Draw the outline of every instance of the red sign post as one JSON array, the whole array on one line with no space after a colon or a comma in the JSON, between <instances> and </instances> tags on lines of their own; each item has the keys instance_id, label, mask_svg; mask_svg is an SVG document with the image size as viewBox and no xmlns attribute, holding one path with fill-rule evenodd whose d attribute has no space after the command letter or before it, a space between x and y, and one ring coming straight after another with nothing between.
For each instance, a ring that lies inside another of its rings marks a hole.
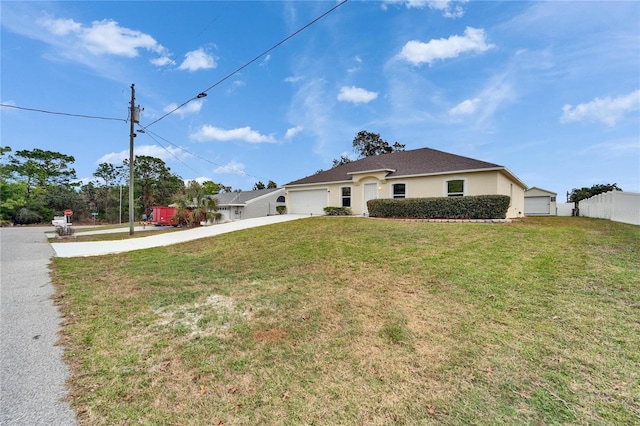
<instances>
[{"instance_id":1,"label":"red sign post","mask_svg":"<svg viewBox=\"0 0 640 426\"><path fill-rule=\"evenodd\" d=\"M71 209L68 209L64 211L64 215L67 216L72 216L73 213Z\"/></svg>"}]
</instances>

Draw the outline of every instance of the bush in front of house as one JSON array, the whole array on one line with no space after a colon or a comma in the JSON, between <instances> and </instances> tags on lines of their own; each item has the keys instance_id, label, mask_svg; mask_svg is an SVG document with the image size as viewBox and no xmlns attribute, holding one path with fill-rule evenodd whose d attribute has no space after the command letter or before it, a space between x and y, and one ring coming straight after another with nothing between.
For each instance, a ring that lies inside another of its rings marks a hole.
<instances>
[{"instance_id":1,"label":"bush in front of house","mask_svg":"<svg viewBox=\"0 0 640 426\"><path fill-rule=\"evenodd\" d=\"M280 205L275 207L277 208L276 209L277 213L281 215L286 213L286 206Z\"/></svg>"},{"instance_id":2,"label":"bush in front of house","mask_svg":"<svg viewBox=\"0 0 640 426\"><path fill-rule=\"evenodd\" d=\"M348 216L352 214L351 209L346 207L332 207L330 206L323 209L326 215L331 216Z\"/></svg>"},{"instance_id":3,"label":"bush in front of house","mask_svg":"<svg viewBox=\"0 0 640 426\"><path fill-rule=\"evenodd\" d=\"M505 219L511 198L504 195L483 195L481 196L447 197L388 199L374 199L367 202L370 217L432 219Z\"/></svg>"}]
</instances>

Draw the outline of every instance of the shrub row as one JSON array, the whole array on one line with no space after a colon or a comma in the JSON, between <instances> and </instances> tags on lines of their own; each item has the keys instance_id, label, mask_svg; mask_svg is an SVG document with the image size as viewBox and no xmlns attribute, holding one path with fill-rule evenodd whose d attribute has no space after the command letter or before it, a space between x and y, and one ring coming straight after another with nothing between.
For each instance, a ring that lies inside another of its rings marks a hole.
<instances>
[{"instance_id":1,"label":"shrub row","mask_svg":"<svg viewBox=\"0 0 640 426\"><path fill-rule=\"evenodd\" d=\"M437 219L505 219L511 198L504 195L484 195L481 196L447 197L425 198L381 199L374 199L367 202L370 217Z\"/></svg>"},{"instance_id":2,"label":"shrub row","mask_svg":"<svg viewBox=\"0 0 640 426\"><path fill-rule=\"evenodd\" d=\"M329 216L347 216L352 214L350 208L344 207L334 207L328 206L330 207L325 207L324 210L325 214Z\"/></svg>"}]
</instances>

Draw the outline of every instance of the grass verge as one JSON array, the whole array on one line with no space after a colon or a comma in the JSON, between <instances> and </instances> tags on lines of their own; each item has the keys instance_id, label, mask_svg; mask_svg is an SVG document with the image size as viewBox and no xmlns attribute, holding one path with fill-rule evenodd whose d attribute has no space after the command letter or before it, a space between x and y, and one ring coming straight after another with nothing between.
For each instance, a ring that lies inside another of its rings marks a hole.
<instances>
[{"instance_id":1,"label":"grass verge","mask_svg":"<svg viewBox=\"0 0 640 426\"><path fill-rule=\"evenodd\" d=\"M76 234L69 238L48 238L49 243L66 243L83 242L106 241L114 241L145 237L167 233L184 231L186 228L161 227L156 229L143 230L134 232L134 235L129 235L127 230L122 232L110 233L81 234L84 232L89 232L85 230L81 230Z\"/></svg>"},{"instance_id":2,"label":"grass verge","mask_svg":"<svg viewBox=\"0 0 640 426\"><path fill-rule=\"evenodd\" d=\"M443 224L340 218L313 218L222 235L174 246L93 258L54 258L52 276L57 289L56 299L65 317L62 342L73 373L69 381L73 406L83 424L438 424L635 424L640 415L640 227L584 218L528 218L508 224Z\"/></svg>"}]
</instances>

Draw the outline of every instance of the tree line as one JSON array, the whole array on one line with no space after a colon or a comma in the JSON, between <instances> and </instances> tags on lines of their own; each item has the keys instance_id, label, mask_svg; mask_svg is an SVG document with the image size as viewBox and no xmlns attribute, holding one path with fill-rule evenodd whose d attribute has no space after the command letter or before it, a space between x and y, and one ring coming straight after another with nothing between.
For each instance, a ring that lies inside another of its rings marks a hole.
<instances>
[{"instance_id":1,"label":"tree line","mask_svg":"<svg viewBox=\"0 0 640 426\"><path fill-rule=\"evenodd\" d=\"M93 175L94 179L84 184L78 181L73 165L75 157L57 152L39 149L13 151L9 146L0 148L0 224L21 224L49 223L55 216L61 216L66 209L72 209L74 222L91 221L94 217L102 222L115 223L129 221L129 162L125 159L122 164L100 163ZM194 205L194 209L211 208L210 203L204 199L216 194L233 191L232 187L210 181L200 183L192 181L186 186L183 179L169 168L164 161L156 157L139 155L134 158L134 220L140 219L143 214L150 214L153 207L174 204L181 206ZM266 186L259 181L253 189L261 189ZM277 187L274 181L269 181L267 187Z\"/></svg>"},{"instance_id":2,"label":"tree line","mask_svg":"<svg viewBox=\"0 0 640 426\"><path fill-rule=\"evenodd\" d=\"M74 156L40 149L12 151L10 147L0 147L0 224L11 222L17 224L46 223L70 208L74 213L74 221L89 221L96 213L99 220L112 223L129 221L129 164L125 159L122 164L100 163L93 175L95 179L85 184L79 183L72 165L75 161ZM210 181L201 184L192 180L187 186L181 177L171 171L162 159L149 156L136 156L134 160L134 220L151 213L153 206L176 204L189 223L188 211L199 213L215 210L217 206L210 201L211 196L223 192L233 192L232 187ZM392 146L378 134L362 130L355 136L352 145L358 158L404 151L406 145L395 142ZM568 200L575 203L600 193L621 189L614 183L572 189ZM270 180L265 184L257 181L252 190L277 188L277 184ZM339 159L334 159L332 167L338 167L354 160L343 154Z\"/></svg>"}]
</instances>

